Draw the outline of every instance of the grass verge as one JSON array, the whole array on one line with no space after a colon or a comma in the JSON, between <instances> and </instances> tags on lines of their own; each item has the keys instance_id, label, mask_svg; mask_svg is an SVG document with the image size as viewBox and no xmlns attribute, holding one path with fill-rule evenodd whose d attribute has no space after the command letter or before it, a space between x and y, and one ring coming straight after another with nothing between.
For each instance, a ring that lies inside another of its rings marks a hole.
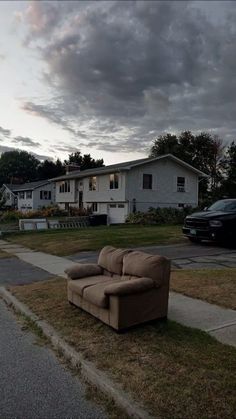
<instances>
[{"instance_id":1,"label":"grass verge","mask_svg":"<svg viewBox=\"0 0 236 419\"><path fill-rule=\"evenodd\" d=\"M15 257L15 255L5 252L1 250L0 251L0 259L10 258Z\"/></svg>"},{"instance_id":2,"label":"grass verge","mask_svg":"<svg viewBox=\"0 0 236 419\"><path fill-rule=\"evenodd\" d=\"M47 321L77 350L82 352L85 358L95 363L98 368L105 371L139 402L143 404L150 413L161 419L177 419L191 417L198 419L233 418L236 407L235 393L236 387L236 349L223 345L218 342L205 333L185 327L173 322L162 323L158 322L133 329L124 334L118 334L88 314L79 309L68 304L66 296L66 281L59 278L50 281L21 286L10 287L11 292L22 301L35 313Z\"/></svg>"},{"instance_id":3,"label":"grass verge","mask_svg":"<svg viewBox=\"0 0 236 419\"><path fill-rule=\"evenodd\" d=\"M97 250L108 244L118 247L127 247L177 243L184 241L180 226L151 226L129 225L124 225L115 226L106 226L82 228L77 230L65 230L33 232L26 232L14 234L10 234L5 237L7 240L33 249L60 256L70 255L80 251L93 250Z\"/></svg>"},{"instance_id":4,"label":"grass verge","mask_svg":"<svg viewBox=\"0 0 236 419\"><path fill-rule=\"evenodd\" d=\"M184 294L191 297L199 299L228 308L236 310L236 268L227 268L225 269L215 269L187 270L183 270L173 271L171 274L171 290Z\"/></svg>"}]
</instances>

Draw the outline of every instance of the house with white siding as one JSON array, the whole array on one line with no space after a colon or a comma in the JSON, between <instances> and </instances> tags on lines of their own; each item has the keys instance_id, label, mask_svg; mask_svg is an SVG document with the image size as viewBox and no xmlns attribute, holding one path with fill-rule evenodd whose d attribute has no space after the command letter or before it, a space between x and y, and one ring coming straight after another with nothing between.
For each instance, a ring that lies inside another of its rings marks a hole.
<instances>
[{"instance_id":1,"label":"house with white siding","mask_svg":"<svg viewBox=\"0 0 236 419\"><path fill-rule=\"evenodd\" d=\"M90 207L94 214L107 214L109 223L124 223L127 215L132 212L139 211L147 211L151 207L173 207L180 208L186 206L190 206L194 207L198 206L198 187L199 179L207 175L181 160L170 154L157 157L141 159L82 171L77 170L51 180L56 183L56 203L67 210L71 206L83 208Z\"/></svg>"},{"instance_id":2,"label":"house with white siding","mask_svg":"<svg viewBox=\"0 0 236 419\"><path fill-rule=\"evenodd\" d=\"M24 184L19 185L7 184L3 184L2 191L6 199L5 207L10 208L18 209L20 211L24 212L36 210L55 204L55 183L48 180L42 180L40 181L32 182L28 182Z\"/></svg>"}]
</instances>

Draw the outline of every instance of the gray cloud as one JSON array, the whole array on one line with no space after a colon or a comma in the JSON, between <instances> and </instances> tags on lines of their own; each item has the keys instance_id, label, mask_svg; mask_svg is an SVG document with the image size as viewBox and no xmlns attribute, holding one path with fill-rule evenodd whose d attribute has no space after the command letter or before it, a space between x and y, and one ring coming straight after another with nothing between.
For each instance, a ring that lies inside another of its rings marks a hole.
<instances>
[{"instance_id":1,"label":"gray cloud","mask_svg":"<svg viewBox=\"0 0 236 419\"><path fill-rule=\"evenodd\" d=\"M27 42L31 45L36 45L41 54L42 61L46 64L45 83L49 83L55 94L47 104L36 104L31 101L23 104L24 110L47 119L61 126L79 140L81 145L112 151L146 151L155 137L161 133L169 131L177 132L187 129L194 131L205 130L217 133L227 140L235 138L236 82L235 78L236 66L235 54L236 42L236 3L229 3L228 14L224 8L224 18L219 21L219 3L208 1L206 13L202 4L200 9L196 2L182 1L144 1L108 2L34 2L29 5L25 19L28 26ZM214 9L217 18L214 22Z\"/></svg>"},{"instance_id":2,"label":"gray cloud","mask_svg":"<svg viewBox=\"0 0 236 419\"><path fill-rule=\"evenodd\" d=\"M10 129L6 129L0 126L0 136L1 134L4 138L5 137L9 138L11 135L11 131Z\"/></svg>"},{"instance_id":3,"label":"gray cloud","mask_svg":"<svg viewBox=\"0 0 236 419\"><path fill-rule=\"evenodd\" d=\"M0 146L0 154L11 151L22 151L21 149L9 146L1 145ZM50 156L37 154L38 153L31 152L30 154L34 155L35 157L41 161L44 160L52 160L52 158Z\"/></svg>"},{"instance_id":4,"label":"gray cloud","mask_svg":"<svg viewBox=\"0 0 236 419\"><path fill-rule=\"evenodd\" d=\"M15 136L13 140L11 140L15 143L18 143L22 145L24 145L30 147L40 146L40 143L39 143L28 137L17 136L16 138Z\"/></svg>"}]
</instances>

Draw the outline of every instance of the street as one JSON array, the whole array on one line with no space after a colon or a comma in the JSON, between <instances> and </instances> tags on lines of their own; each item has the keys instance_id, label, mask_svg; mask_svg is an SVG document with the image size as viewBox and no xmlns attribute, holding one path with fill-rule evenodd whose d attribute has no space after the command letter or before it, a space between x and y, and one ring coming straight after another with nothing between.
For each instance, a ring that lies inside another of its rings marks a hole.
<instances>
[{"instance_id":1,"label":"street","mask_svg":"<svg viewBox=\"0 0 236 419\"><path fill-rule=\"evenodd\" d=\"M69 419L86 418L93 419L101 419L107 417L105 412L91 401L86 400L85 393L86 388L84 384L58 361L54 353L47 346L40 346L35 343L36 336L31 333L21 329L22 327L13 314L7 307L4 302L0 300L0 413L0 419Z\"/></svg>"}]
</instances>

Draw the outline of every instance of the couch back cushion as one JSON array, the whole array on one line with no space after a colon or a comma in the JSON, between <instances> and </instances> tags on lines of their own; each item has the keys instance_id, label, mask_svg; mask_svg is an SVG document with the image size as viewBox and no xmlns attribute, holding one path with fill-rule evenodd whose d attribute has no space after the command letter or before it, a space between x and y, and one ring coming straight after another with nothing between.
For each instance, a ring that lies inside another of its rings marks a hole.
<instances>
[{"instance_id":1,"label":"couch back cushion","mask_svg":"<svg viewBox=\"0 0 236 419\"><path fill-rule=\"evenodd\" d=\"M112 247L113 246L105 246L101 251L99 255L98 261L98 265L100 266L107 271L108 271L114 274L122 275L123 263L123 257L131 251L127 249L126 250Z\"/></svg>"},{"instance_id":2,"label":"couch back cushion","mask_svg":"<svg viewBox=\"0 0 236 419\"><path fill-rule=\"evenodd\" d=\"M132 277L147 277L153 279L156 283L156 285L161 285L165 279L165 276L167 276L166 280L169 280L169 276L170 260L162 256L156 255L152 255L139 251L134 251L125 255L123 261L123 279L129 275L132 281Z\"/></svg>"}]
</instances>

